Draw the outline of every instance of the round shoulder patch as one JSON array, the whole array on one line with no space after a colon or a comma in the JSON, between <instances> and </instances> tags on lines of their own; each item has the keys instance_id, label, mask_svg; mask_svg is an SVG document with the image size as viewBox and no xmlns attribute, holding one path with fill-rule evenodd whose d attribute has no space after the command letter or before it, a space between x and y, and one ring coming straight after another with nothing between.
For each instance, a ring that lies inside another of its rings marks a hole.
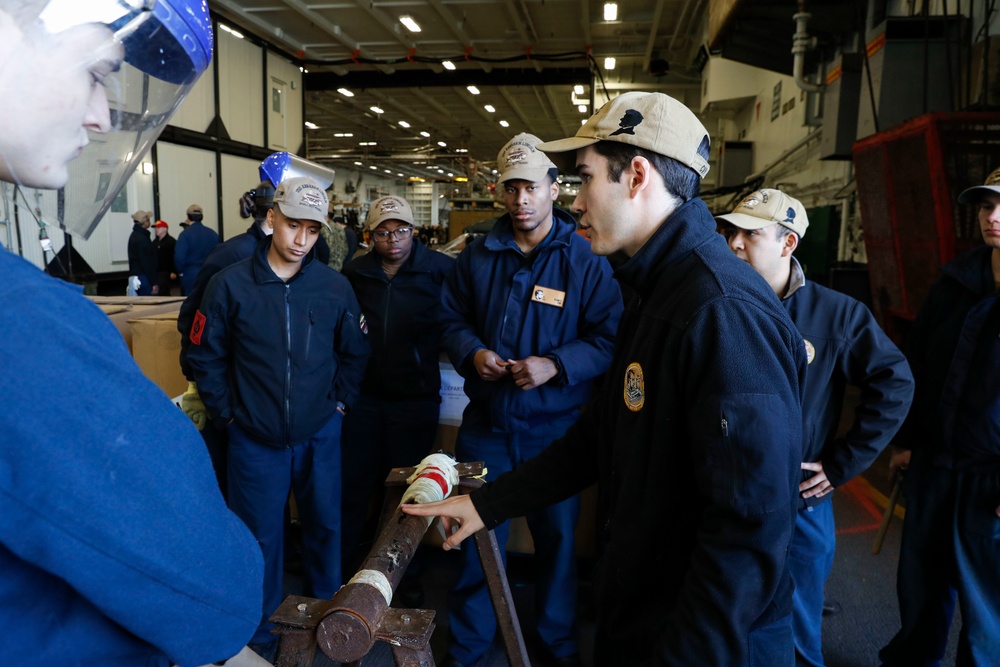
<instances>
[{"instance_id":1,"label":"round shoulder patch","mask_svg":"<svg viewBox=\"0 0 1000 667\"><path fill-rule=\"evenodd\" d=\"M807 356L807 364L811 364L815 357L816 353L815 347L811 342L804 338L804 343Z\"/></svg>"},{"instance_id":2,"label":"round shoulder patch","mask_svg":"<svg viewBox=\"0 0 1000 667\"><path fill-rule=\"evenodd\" d=\"M625 372L624 383L624 390L623 394L626 407L633 412L637 412L642 409L645 401L643 371L641 365L636 362L632 362L627 368Z\"/></svg>"}]
</instances>

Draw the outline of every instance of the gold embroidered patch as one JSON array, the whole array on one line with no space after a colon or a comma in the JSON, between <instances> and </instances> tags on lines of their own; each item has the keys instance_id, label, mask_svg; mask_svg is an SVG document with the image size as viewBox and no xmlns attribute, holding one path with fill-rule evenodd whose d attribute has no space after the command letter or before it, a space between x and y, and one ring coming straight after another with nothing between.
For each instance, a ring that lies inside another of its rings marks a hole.
<instances>
[{"instance_id":1,"label":"gold embroidered patch","mask_svg":"<svg viewBox=\"0 0 1000 667\"><path fill-rule=\"evenodd\" d=\"M643 408L645 397L643 371L641 365L636 362L632 362L626 369L624 380L624 401L629 410L637 412Z\"/></svg>"},{"instance_id":2,"label":"gold embroidered patch","mask_svg":"<svg viewBox=\"0 0 1000 667\"><path fill-rule=\"evenodd\" d=\"M815 348L811 342L805 339L804 340L805 348L807 356L807 364L811 364L815 357L816 353Z\"/></svg>"}]
</instances>

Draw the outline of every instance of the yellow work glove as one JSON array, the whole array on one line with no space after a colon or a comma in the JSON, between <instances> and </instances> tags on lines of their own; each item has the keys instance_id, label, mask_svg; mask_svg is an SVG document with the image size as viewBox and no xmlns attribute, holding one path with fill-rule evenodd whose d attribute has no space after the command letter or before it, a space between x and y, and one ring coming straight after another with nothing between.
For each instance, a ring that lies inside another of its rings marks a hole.
<instances>
[{"instance_id":1,"label":"yellow work glove","mask_svg":"<svg viewBox=\"0 0 1000 667\"><path fill-rule=\"evenodd\" d=\"M181 407L183 411L192 421L198 430L202 430L206 424L207 418L207 412L204 404L200 396L195 382L189 380L188 388L181 398Z\"/></svg>"}]
</instances>

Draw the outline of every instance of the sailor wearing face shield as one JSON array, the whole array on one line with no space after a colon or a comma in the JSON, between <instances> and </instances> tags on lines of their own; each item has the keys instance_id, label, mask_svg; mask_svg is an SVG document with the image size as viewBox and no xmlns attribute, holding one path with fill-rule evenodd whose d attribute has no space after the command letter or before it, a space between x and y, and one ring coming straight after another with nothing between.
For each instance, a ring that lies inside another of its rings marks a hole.
<instances>
[{"instance_id":1,"label":"sailor wearing face shield","mask_svg":"<svg viewBox=\"0 0 1000 667\"><path fill-rule=\"evenodd\" d=\"M51 278L10 252L0 252L0 387L7 398L0 419L0 623L5 631L0 663L12 665L197 665L226 659L240 652L258 624L261 605L262 558L253 536L222 502L202 440L188 419L138 369L110 320L70 285ZM0 0L0 88L9 94L0 109L0 179L21 188L59 189L59 216L69 230L86 239L212 56L211 25L205 0Z\"/></svg>"}]
</instances>

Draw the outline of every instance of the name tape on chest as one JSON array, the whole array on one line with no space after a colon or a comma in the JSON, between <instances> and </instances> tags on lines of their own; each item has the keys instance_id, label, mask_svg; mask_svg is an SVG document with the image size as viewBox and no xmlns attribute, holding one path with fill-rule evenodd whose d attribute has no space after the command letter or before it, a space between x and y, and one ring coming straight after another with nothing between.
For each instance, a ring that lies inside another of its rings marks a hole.
<instances>
[{"instance_id":1,"label":"name tape on chest","mask_svg":"<svg viewBox=\"0 0 1000 667\"><path fill-rule=\"evenodd\" d=\"M560 308L564 307L566 293L552 288L544 287L539 285L535 285L532 290L532 295L531 300L535 302L542 303Z\"/></svg>"}]
</instances>

